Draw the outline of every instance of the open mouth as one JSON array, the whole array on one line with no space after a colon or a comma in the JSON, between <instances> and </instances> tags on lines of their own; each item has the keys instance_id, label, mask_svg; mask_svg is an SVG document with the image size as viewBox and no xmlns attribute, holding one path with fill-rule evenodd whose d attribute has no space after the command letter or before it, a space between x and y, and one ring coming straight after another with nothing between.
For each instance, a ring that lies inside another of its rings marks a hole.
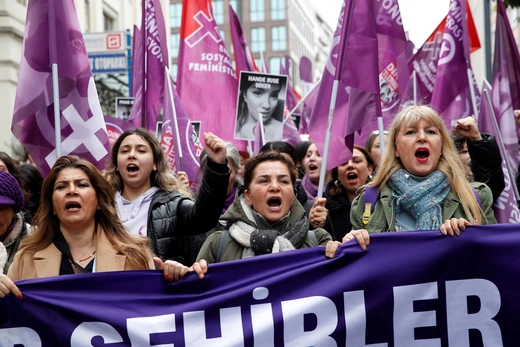
<instances>
[{"instance_id":1,"label":"open mouth","mask_svg":"<svg viewBox=\"0 0 520 347\"><path fill-rule=\"evenodd\" d=\"M415 153L415 157L420 161L425 161L429 158L430 154L429 150L426 148L418 148Z\"/></svg>"},{"instance_id":2,"label":"open mouth","mask_svg":"<svg viewBox=\"0 0 520 347\"><path fill-rule=\"evenodd\" d=\"M280 207L282 202L281 203L281 199L278 197L272 197L274 198L270 198L267 202L267 205L270 207Z\"/></svg>"},{"instance_id":3,"label":"open mouth","mask_svg":"<svg viewBox=\"0 0 520 347\"><path fill-rule=\"evenodd\" d=\"M318 166L314 164L310 164L309 166L309 170L313 171L318 169Z\"/></svg>"},{"instance_id":4,"label":"open mouth","mask_svg":"<svg viewBox=\"0 0 520 347\"><path fill-rule=\"evenodd\" d=\"M358 175L356 173L352 172L351 172L347 174L347 180L354 180L358 178Z\"/></svg>"},{"instance_id":5,"label":"open mouth","mask_svg":"<svg viewBox=\"0 0 520 347\"><path fill-rule=\"evenodd\" d=\"M65 208L67 210L76 209L80 209L81 207L81 205L77 202L74 201L66 203Z\"/></svg>"},{"instance_id":6,"label":"open mouth","mask_svg":"<svg viewBox=\"0 0 520 347\"><path fill-rule=\"evenodd\" d=\"M127 171L131 173L133 173L139 171L139 167L137 165L133 164L129 164L127 167Z\"/></svg>"}]
</instances>

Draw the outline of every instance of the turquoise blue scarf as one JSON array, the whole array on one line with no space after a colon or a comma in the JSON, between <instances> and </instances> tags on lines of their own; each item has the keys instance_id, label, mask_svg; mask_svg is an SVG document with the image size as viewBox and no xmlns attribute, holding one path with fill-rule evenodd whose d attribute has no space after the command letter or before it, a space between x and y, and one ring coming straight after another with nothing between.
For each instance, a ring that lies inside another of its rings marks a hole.
<instances>
[{"instance_id":1,"label":"turquoise blue scarf","mask_svg":"<svg viewBox=\"0 0 520 347\"><path fill-rule=\"evenodd\" d=\"M441 204L451 189L447 176L442 172L438 170L434 171L427 179L419 182L403 169L398 169L392 175L389 180L389 186L394 190L393 195L396 200L396 210L397 214L405 212L412 216L415 220L417 230L435 230L439 229L442 223L442 213Z\"/></svg>"}]
</instances>

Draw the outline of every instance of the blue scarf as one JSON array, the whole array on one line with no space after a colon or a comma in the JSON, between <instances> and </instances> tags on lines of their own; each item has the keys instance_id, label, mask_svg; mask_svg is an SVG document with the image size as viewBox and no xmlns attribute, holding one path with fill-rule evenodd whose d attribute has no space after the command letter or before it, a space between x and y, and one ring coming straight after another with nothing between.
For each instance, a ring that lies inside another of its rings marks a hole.
<instances>
[{"instance_id":1,"label":"blue scarf","mask_svg":"<svg viewBox=\"0 0 520 347\"><path fill-rule=\"evenodd\" d=\"M396 210L397 214L405 212L412 216L415 220L417 230L434 230L439 229L442 223L442 213L441 204L451 189L447 176L442 172L438 170L434 171L430 176L423 181L417 181L408 173L402 169L398 169L392 175L389 180L389 186L394 190L393 195L396 200Z\"/></svg>"}]
</instances>

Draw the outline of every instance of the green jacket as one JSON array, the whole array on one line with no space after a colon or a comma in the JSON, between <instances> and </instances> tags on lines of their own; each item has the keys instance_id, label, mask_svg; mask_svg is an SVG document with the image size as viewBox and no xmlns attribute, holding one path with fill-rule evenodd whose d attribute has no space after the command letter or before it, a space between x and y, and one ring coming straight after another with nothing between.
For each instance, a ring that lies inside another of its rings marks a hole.
<instances>
[{"instance_id":1,"label":"green jacket","mask_svg":"<svg viewBox=\"0 0 520 347\"><path fill-rule=\"evenodd\" d=\"M378 200L369 219L367 227L363 224L362 219L365 208L364 200L365 192L363 191L352 203L350 215L352 226L352 230L365 229L370 233L374 233L390 231L395 231L396 216L395 207L395 200L392 194L392 189L386 184L382 189ZM475 189L479 196L482 210L482 224L497 224L492 207L493 203L492 191L483 183L475 182L471 184ZM443 201L442 208L443 221L452 218L467 218L454 193L451 190Z\"/></svg>"},{"instance_id":2,"label":"green jacket","mask_svg":"<svg viewBox=\"0 0 520 347\"><path fill-rule=\"evenodd\" d=\"M197 261L204 259L209 263L215 263L222 233L222 231L216 231L209 235L202 247L197 257ZM227 221L229 226L231 222L242 221L256 228L256 224L247 217L240 203L240 198L243 194L237 194L233 203L221 218L221 220ZM235 241L230 234L227 243L221 255L220 262L242 259L244 247ZM294 199L290 212L289 222L287 228L293 227L296 222L303 218L307 218L304 209L297 199ZM315 233L318 244L323 246L333 239L326 230L319 228L311 231ZM316 246L308 235L300 248L306 248Z\"/></svg>"}]
</instances>

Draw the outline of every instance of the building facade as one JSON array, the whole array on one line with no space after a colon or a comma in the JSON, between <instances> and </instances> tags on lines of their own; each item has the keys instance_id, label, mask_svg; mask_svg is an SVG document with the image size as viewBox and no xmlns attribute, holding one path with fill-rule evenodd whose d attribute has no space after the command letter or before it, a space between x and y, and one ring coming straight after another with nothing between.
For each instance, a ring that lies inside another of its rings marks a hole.
<instances>
[{"instance_id":1,"label":"building facade","mask_svg":"<svg viewBox=\"0 0 520 347\"><path fill-rule=\"evenodd\" d=\"M332 32L318 16L306 0L212 0L214 17L229 53L233 57L230 28L229 5L237 13L250 48L254 56L256 64L261 71L264 59L270 73L277 74L280 70L280 61L282 57L289 56L291 60L290 74L295 88L299 90L299 61L303 55L316 63L319 59L323 60L316 65L316 77L318 77L318 67L324 65L326 57L323 52L330 44L330 34L328 39L324 37ZM172 73L175 80L177 74L181 19L182 13L182 0L170 0L170 50Z\"/></svg>"}]
</instances>

